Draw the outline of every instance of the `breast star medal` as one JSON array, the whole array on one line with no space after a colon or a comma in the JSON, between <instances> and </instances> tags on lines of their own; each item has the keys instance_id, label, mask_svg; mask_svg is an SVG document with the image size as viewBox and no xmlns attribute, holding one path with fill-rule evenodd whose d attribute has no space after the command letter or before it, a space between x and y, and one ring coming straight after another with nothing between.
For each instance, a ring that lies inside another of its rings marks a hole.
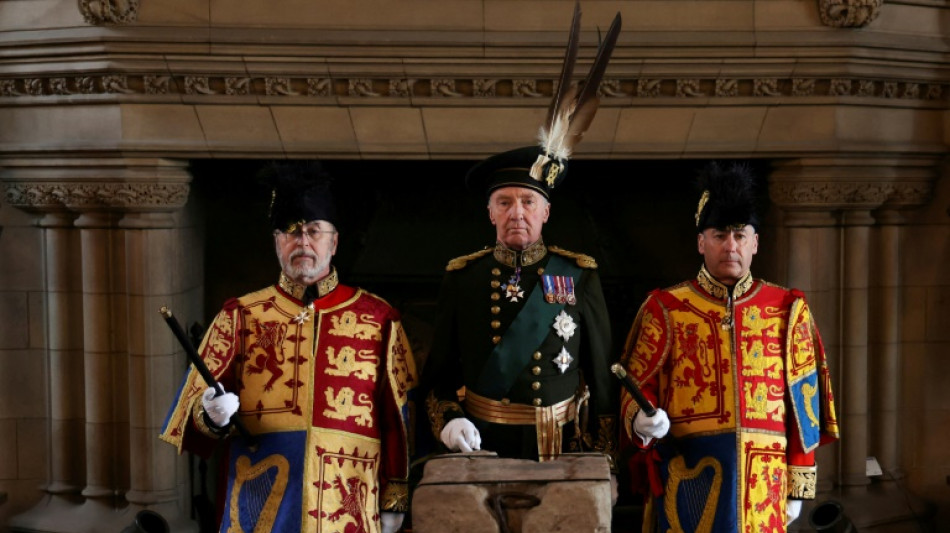
<instances>
[{"instance_id":1,"label":"breast star medal","mask_svg":"<svg viewBox=\"0 0 950 533\"><path fill-rule=\"evenodd\" d=\"M302 309L292 320L295 324L302 324L306 322L310 319L313 309L312 304Z\"/></svg>"},{"instance_id":2,"label":"breast star medal","mask_svg":"<svg viewBox=\"0 0 950 533\"><path fill-rule=\"evenodd\" d=\"M560 353L552 360L557 367L562 375L568 368L573 359L572 357L566 349L567 348L562 347Z\"/></svg>"}]
</instances>

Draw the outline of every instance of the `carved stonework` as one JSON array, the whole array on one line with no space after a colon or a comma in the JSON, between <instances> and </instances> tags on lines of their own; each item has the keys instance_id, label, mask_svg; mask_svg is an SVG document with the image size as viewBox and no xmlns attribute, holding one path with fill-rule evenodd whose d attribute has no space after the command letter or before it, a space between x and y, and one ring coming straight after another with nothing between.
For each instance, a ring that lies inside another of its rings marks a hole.
<instances>
[{"instance_id":1,"label":"carved stonework","mask_svg":"<svg viewBox=\"0 0 950 533\"><path fill-rule=\"evenodd\" d=\"M5 183L5 202L11 205L25 210L38 211L60 208L77 209L116 208L127 210L178 210L186 204L190 186L186 183L144 183L110 182L102 183L90 182L20 183Z\"/></svg>"},{"instance_id":2,"label":"carved stonework","mask_svg":"<svg viewBox=\"0 0 950 533\"><path fill-rule=\"evenodd\" d=\"M431 85L431 92L434 96L457 97L465 96L456 90L456 81L453 79L434 79L430 81Z\"/></svg>"},{"instance_id":3,"label":"carved stonework","mask_svg":"<svg viewBox=\"0 0 950 533\"><path fill-rule=\"evenodd\" d=\"M531 79L519 79L517 80L513 80L513 92L516 96L533 97L542 97L546 95L538 91L537 86L537 80Z\"/></svg>"},{"instance_id":4,"label":"carved stonework","mask_svg":"<svg viewBox=\"0 0 950 533\"><path fill-rule=\"evenodd\" d=\"M738 88L739 90L738 80L732 79L717 79L716 84L715 95L718 97L731 97L738 96Z\"/></svg>"},{"instance_id":5,"label":"carved stonework","mask_svg":"<svg viewBox=\"0 0 950 533\"><path fill-rule=\"evenodd\" d=\"M866 26L880 14L883 0L819 0L819 14L822 23L827 26L839 28L858 28Z\"/></svg>"},{"instance_id":6,"label":"carved stonework","mask_svg":"<svg viewBox=\"0 0 950 533\"><path fill-rule=\"evenodd\" d=\"M527 98L545 100L551 96L557 85L556 80L541 78L408 78L403 77L357 78L314 78L286 76L250 77L244 75L208 74L175 75L105 72L95 76L13 77L0 79L0 97L48 100L52 103L66 95L123 95L127 98L139 95L186 95L198 98L214 98L223 95L253 99L263 95L272 98L297 98L301 96L372 98L441 97L464 98ZM610 78L602 81L597 93L604 98L703 97L707 98L844 97L914 100L938 104L948 100L950 84L923 80L898 81L879 79L836 77L796 78Z\"/></svg>"},{"instance_id":7,"label":"carved stonework","mask_svg":"<svg viewBox=\"0 0 950 533\"><path fill-rule=\"evenodd\" d=\"M826 181L773 181L769 188L769 194L772 201L780 206L788 208L823 208L827 209L850 208L874 209L884 205L897 208L919 206L924 204L931 198L933 186L930 181L862 181L852 180L840 181L830 179Z\"/></svg>"},{"instance_id":8,"label":"carved stonework","mask_svg":"<svg viewBox=\"0 0 950 533\"><path fill-rule=\"evenodd\" d=\"M139 5L138 0L79 0L79 8L85 21L90 24L97 25L116 25L129 24L135 22Z\"/></svg>"},{"instance_id":9,"label":"carved stonework","mask_svg":"<svg viewBox=\"0 0 950 533\"><path fill-rule=\"evenodd\" d=\"M331 96L332 80L328 78L307 78L307 96Z\"/></svg>"},{"instance_id":10,"label":"carved stonework","mask_svg":"<svg viewBox=\"0 0 950 533\"><path fill-rule=\"evenodd\" d=\"M660 91L662 84L662 80L654 79L639 79L637 85L637 95L644 97L655 97L660 95Z\"/></svg>"},{"instance_id":11,"label":"carved stonework","mask_svg":"<svg viewBox=\"0 0 950 533\"><path fill-rule=\"evenodd\" d=\"M278 78L265 78L266 95L270 96L295 96L300 94L291 88L291 83L289 78L282 77Z\"/></svg>"},{"instance_id":12,"label":"carved stonework","mask_svg":"<svg viewBox=\"0 0 950 533\"><path fill-rule=\"evenodd\" d=\"M700 81L696 79L686 79L682 80L677 80L676 96L681 97L698 97L705 96L704 92L700 90Z\"/></svg>"},{"instance_id":13,"label":"carved stonework","mask_svg":"<svg viewBox=\"0 0 950 533\"><path fill-rule=\"evenodd\" d=\"M378 97L383 95L373 90L373 79L351 79L349 82L349 96L358 96Z\"/></svg>"},{"instance_id":14,"label":"carved stonework","mask_svg":"<svg viewBox=\"0 0 950 533\"><path fill-rule=\"evenodd\" d=\"M754 92L755 96L781 96L781 92L779 90L779 83L777 79L773 78L767 78L765 79L758 79L754 80Z\"/></svg>"},{"instance_id":15,"label":"carved stonework","mask_svg":"<svg viewBox=\"0 0 950 533\"><path fill-rule=\"evenodd\" d=\"M243 96L249 94L249 88L250 78L244 77L229 77L225 79L225 94Z\"/></svg>"}]
</instances>

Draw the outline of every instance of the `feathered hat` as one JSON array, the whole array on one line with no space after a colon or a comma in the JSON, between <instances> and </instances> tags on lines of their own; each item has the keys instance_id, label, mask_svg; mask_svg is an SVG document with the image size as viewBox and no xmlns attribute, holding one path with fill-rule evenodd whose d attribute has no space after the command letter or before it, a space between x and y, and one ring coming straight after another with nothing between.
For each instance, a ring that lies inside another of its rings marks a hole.
<instances>
[{"instance_id":1,"label":"feathered hat","mask_svg":"<svg viewBox=\"0 0 950 533\"><path fill-rule=\"evenodd\" d=\"M270 164L261 171L261 177L271 189L271 200L269 216L273 229L285 232L293 232L301 225L316 220L324 220L337 226L337 213L330 187L331 179L318 161L278 161Z\"/></svg>"},{"instance_id":2,"label":"feathered hat","mask_svg":"<svg viewBox=\"0 0 950 533\"><path fill-rule=\"evenodd\" d=\"M568 160L592 122L600 102L598 90L621 28L621 15L617 14L600 45L595 59L587 76L576 84L571 82L578 52L581 12L576 2L563 65L546 118L539 131L538 145L519 148L491 156L472 167L465 178L469 188L490 195L493 190L507 186L530 187L550 199L550 191L566 178Z\"/></svg>"},{"instance_id":3,"label":"feathered hat","mask_svg":"<svg viewBox=\"0 0 950 533\"><path fill-rule=\"evenodd\" d=\"M752 170L746 165L737 163L727 164L713 162L708 164L700 171L698 179L699 186L702 191L695 216L697 230L701 232L708 228L729 229L751 225L758 231L759 221L756 211L756 200Z\"/></svg>"}]
</instances>

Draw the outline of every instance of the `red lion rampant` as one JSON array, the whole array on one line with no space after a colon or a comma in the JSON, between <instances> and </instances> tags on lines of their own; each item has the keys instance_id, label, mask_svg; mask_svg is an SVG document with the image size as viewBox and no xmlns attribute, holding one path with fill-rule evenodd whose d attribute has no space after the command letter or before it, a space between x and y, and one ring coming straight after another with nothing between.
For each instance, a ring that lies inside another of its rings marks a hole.
<instances>
[{"instance_id":1,"label":"red lion rampant","mask_svg":"<svg viewBox=\"0 0 950 533\"><path fill-rule=\"evenodd\" d=\"M328 516L329 521L337 521L345 515L351 516L356 523L348 523L344 528L343 533L368 533L365 505L368 489L367 484L358 477L351 477L347 479L345 487L341 478L338 474L333 483L342 496L340 508Z\"/></svg>"}]
</instances>

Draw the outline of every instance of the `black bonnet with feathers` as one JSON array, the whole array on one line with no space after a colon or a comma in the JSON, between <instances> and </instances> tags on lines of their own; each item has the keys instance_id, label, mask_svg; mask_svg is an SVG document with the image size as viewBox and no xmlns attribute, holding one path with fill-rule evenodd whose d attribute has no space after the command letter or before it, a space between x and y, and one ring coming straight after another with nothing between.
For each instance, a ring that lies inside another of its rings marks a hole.
<instances>
[{"instance_id":1,"label":"black bonnet with feathers","mask_svg":"<svg viewBox=\"0 0 950 533\"><path fill-rule=\"evenodd\" d=\"M723 229L740 226L751 225L758 231L760 222L757 213L757 201L753 171L748 164L712 162L701 169L698 176L698 187L702 192L695 216L697 230L701 232L709 228Z\"/></svg>"}]
</instances>

